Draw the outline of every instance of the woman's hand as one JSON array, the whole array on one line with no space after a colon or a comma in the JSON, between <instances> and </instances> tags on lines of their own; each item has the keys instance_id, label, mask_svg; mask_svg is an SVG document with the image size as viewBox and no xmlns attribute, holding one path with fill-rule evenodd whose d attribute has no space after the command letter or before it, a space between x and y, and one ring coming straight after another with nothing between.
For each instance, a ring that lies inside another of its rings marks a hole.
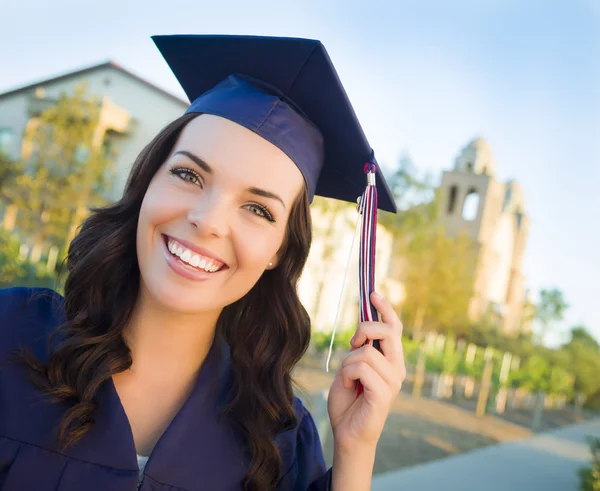
<instances>
[{"instance_id":1,"label":"woman's hand","mask_svg":"<svg viewBox=\"0 0 600 491\"><path fill-rule=\"evenodd\" d=\"M334 436L336 451L344 454L360 452L364 449L375 449L393 402L397 397L406 374L401 338L402 334L402 324L388 301L374 292L371 297L372 304L381 314L381 322L365 322L359 324L356 334L351 340L352 350L346 357L337 373L329 393L328 410ZM378 339L382 352L370 345L361 346L368 340ZM356 398L356 383L359 379L365 390Z\"/></svg>"}]
</instances>

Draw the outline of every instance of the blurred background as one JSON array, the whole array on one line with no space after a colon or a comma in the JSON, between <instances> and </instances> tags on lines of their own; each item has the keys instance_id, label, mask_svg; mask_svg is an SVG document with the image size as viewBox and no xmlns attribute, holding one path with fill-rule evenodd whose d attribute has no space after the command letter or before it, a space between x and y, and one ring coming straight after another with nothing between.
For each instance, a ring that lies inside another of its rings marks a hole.
<instances>
[{"instance_id":1,"label":"blurred background","mask_svg":"<svg viewBox=\"0 0 600 491\"><path fill-rule=\"evenodd\" d=\"M189 102L149 38L155 33L251 34L321 39L329 52L372 147L389 180L400 210L397 215L379 214L377 288L394 304L405 325L405 351L409 374L380 443L376 473L430 461L594 417L600 405L600 317L597 312L600 264L600 4L596 1L433 1L411 2L307 1L301 2L105 1L87 5L69 0L1 2L0 69L0 286L33 285L61 289L55 282L69 244L90 208L118 200L135 156L163 126L183 113ZM333 378L323 368L338 308L340 312L332 362L334 369L346 352L357 321L357 250L351 250L356 221L355 207L317 198L313 206L314 242L299 291L314 323L311 348L295 372L303 395L319 423L327 458L331 459L331 439L325 424L324 393Z\"/></svg>"}]
</instances>

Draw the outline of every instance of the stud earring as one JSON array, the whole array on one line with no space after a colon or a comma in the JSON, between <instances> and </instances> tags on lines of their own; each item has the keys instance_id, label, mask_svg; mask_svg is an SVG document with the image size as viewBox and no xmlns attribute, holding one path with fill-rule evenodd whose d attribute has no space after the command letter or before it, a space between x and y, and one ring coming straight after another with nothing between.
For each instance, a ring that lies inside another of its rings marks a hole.
<instances>
[{"instance_id":1,"label":"stud earring","mask_svg":"<svg viewBox=\"0 0 600 491\"><path fill-rule=\"evenodd\" d=\"M269 264L269 267L272 267L273 263L271 261Z\"/></svg>"}]
</instances>

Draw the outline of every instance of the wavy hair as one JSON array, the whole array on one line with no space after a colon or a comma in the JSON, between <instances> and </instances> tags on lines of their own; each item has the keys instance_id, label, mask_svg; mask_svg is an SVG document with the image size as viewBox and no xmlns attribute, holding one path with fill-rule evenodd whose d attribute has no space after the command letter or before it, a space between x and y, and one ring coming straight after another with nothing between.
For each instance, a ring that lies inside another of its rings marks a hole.
<instances>
[{"instance_id":1,"label":"wavy hair","mask_svg":"<svg viewBox=\"0 0 600 491\"><path fill-rule=\"evenodd\" d=\"M23 357L33 381L55 401L70 403L58 427L58 438L61 448L69 447L84 437L93 425L97 391L110 377L128 369L132 363L131 353L121 333L130 319L139 293L140 275L135 245L138 217L144 196L152 178L167 158L182 130L196 115L185 115L165 127L140 153L129 176L122 199L109 206L93 210L71 243L67 254L64 296L65 323L55 332L61 338L45 363L24 352ZM266 491L274 488L283 471L281 457L274 439L276 434L296 425L291 371L307 349L310 338L310 320L297 295L297 284L307 258L311 241L311 225L308 198L305 191L296 200L291 210L278 267L266 271L246 295L223 309L216 327L222 332L230 350L233 381L232 395L224 414L239 430L251 459L242 487L250 491Z\"/></svg>"}]
</instances>

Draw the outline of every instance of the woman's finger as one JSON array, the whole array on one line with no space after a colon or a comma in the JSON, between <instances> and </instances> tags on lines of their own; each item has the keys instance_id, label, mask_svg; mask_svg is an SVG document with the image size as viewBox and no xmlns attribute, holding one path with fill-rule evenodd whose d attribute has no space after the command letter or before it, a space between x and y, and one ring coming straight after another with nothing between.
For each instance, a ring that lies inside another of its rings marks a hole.
<instances>
[{"instance_id":1,"label":"woman's finger","mask_svg":"<svg viewBox=\"0 0 600 491\"><path fill-rule=\"evenodd\" d=\"M364 362L353 363L341 368L341 373L344 387L347 389L353 388L356 381L360 381L364 388L365 392L376 396L377 398L384 397L390 399L392 391L385 381L368 363Z\"/></svg>"},{"instance_id":2,"label":"woman's finger","mask_svg":"<svg viewBox=\"0 0 600 491\"><path fill-rule=\"evenodd\" d=\"M401 336L395 328L387 324L380 322L365 322L360 323L354 336L351 341L352 348L360 348L368 339L372 340L376 339L380 341L380 345L384 355L393 363L397 362L402 356L402 343Z\"/></svg>"},{"instance_id":3,"label":"woman's finger","mask_svg":"<svg viewBox=\"0 0 600 491\"><path fill-rule=\"evenodd\" d=\"M403 326L398 316L389 301L382 296L376 292L372 292L370 296L371 301L373 305L381 315L381 321L392 326L402 335Z\"/></svg>"},{"instance_id":4,"label":"woman's finger","mask_svg":"<svg viewBox=\"0 0 600 491\"><path fill-rule=\"evenodd\" d=\"M396 367L379 351L371 345L365 345L346 356L342 362L342 368L355 363L366 362L374 369L389 386L396 388L401 381L399 379Z\"/></svg>"}]
</instances>

